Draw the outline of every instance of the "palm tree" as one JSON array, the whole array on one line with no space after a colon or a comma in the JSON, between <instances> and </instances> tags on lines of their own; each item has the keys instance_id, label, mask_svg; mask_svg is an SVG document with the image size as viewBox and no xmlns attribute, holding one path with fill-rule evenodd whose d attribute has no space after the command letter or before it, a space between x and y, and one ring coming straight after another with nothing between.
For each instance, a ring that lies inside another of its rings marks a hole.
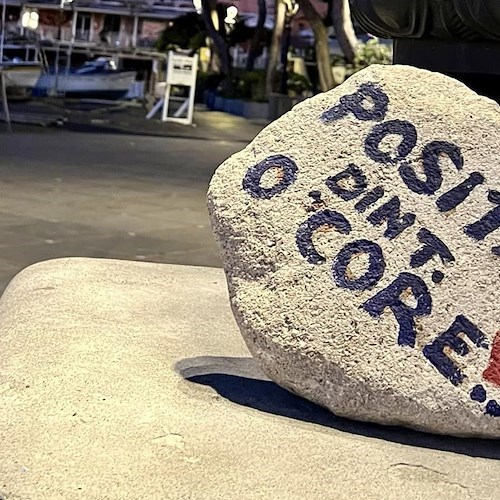
<instances>
[{"instance_id":1,"label":"palm tree","mask_svg":"<svg viewBox=\"0 0 500 500\"><path fill-rule=\"evenodd\" d=\"M283 0L275 0L275 6L274 25L268 59L267 65L266 82L266 95L268 96L273 92L277 74L277 67L280 55L284 29L286 12L286 7Z\"/></svg>"},{"instance_id":2,"label":"palm tree","mask_svg":"<svg viewBox=\"0 0 500 500\"><path fill-rule=\"evenodd\" d=\"M224 81L227 88L231 88L231 61L228 44L227 44L225 39L219 31L218 26L216 27L214 23L214 18L219 26L221 23L218 21L217 4L216 0L202 0L202 14L208 35L212 41L216 52L220 60L221 71L225 79Z\"/></svg>"},{"instance_id":3,"label":"palm tree","mask_svg":"<svg viewBox=\"0 0 500 500\"><path fill-rule=\"evenodd\" d=\"M258 6L258 13L257 22L254 33L252 38L248 55L246 69L251 72L254 68L255 62L259 48L260 43L264 32L264 27L267 13L265 0L257 0Z\"/></svg>"},{"instance_id":4,"label":"palm tree","mask_svg":"<svg viewBox=\"0 0 500 500\"><path fill-rule=\"evenodd\" d=\"M323 92L333 88L334 83L331 66L328 42L328 34L323 20L314 7L310 0L297 0L305 17L309 23L314 33L316 54L316 58L318 67L319 79L320 87Z\"/></svg>"},{"instance_id":5,"label":"palm tree","mask_svg":"<svg viewBox=\"0 0 500 500\"><path fill-rule=\"evenodd\" d=\"M349 0L331 0L332 4L332 16L333 26L340 46L348 63L353 63L356 53L357 40L352 21L350 11Z\"/></svg>"}]
</instances>

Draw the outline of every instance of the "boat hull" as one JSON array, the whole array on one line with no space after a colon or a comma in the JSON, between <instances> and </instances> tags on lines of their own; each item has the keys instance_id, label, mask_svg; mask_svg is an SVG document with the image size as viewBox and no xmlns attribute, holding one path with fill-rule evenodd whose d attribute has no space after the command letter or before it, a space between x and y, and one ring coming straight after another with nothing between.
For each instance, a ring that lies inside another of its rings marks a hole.
<instances>
[{"instance_id":1,"label":"boat hull","mask_svg":"<svg viewBox=\"0 0 500 500\"><path fill-rule=\"evenodd\" d=\"M37 90L42 90L46 92L62 93L67 96L82 97L100 97L109 99L122 97L126 95L135 80L136 72L117 72L114 73L84 74L86 75L72 73L55 75L53 74L45 74L41 76L36 86Z\"/></svg>"},{"instance_id":2,"label":"boat hull","mask_svg":"<svg viewBox=\"0 0 500 500\"><path fill-rule=\"evenodd\" d=\"M2 66L2 72L3 72L7 89L12 89L16 88L25 89L32 89L37 83L42 71L42 66L38 64L13 64L15 65Z\"/></svg>"}]
</instances>

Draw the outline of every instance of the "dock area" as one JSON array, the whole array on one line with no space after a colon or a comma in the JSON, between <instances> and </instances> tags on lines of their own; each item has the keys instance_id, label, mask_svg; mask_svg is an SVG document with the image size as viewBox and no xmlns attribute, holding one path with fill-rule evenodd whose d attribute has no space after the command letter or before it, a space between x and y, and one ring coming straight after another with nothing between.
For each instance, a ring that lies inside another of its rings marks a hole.
<instances>
[{"instance_id":1,"label":"dock area","mask_svg":"<svg viewBox=\"0 0 500 500\"><path fill-rule=\"evenodd\" d=\"M99 132L168 137L180 137L204 140L223 140L248 141L248 137L253 137L268 123L265 121L253 121L219 112L207 110L204 105L196 105L194 122L192 126L169 122L161 122L159 114L148 120L146 116L149 110L142 103L125 101L110 101L91 99L63 99L46 97L25 101L9 101L9 107L14 131L36 131L40 127L53 127L68 131L87 132ZM2 110L0 118L3 122L4 115ZM0 133L3 128L0 123Z\"/></svg>"}]
</instances>

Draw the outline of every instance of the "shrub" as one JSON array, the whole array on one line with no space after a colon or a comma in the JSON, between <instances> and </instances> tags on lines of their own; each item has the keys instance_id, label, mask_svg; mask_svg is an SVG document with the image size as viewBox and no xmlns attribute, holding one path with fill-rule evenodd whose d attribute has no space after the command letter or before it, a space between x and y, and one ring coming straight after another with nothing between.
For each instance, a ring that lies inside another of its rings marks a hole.
<instances>
[{"instance_id":1,"label":"shrub","mask_svg":"<svg viewBox=\"0 0 500 500\"><path fill-rule=\"evenodd\" d=\"M372 64L392 64L392 50L390 46L380 43L379 39L374 37L365 43L360 43L354 61L354 68L358 70L362 69Z\"/></svg>"}]
</instances>

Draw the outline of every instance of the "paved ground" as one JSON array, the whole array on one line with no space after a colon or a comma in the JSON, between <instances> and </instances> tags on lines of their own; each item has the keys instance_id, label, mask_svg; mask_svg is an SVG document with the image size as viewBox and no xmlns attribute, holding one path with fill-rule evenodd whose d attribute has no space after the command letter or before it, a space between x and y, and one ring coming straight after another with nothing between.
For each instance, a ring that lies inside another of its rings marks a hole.
<instances>
[{"instance_id":1,"label":"paved ground","mask_svg":"<svg viewBox=\"0 0 500 500\"><path fill-rule=\"evenodd\" d=\"M197 110L195 127L146 121L140 108L116 111L92 109L65 112L69 122L62 128L42 128L14 124L14 134L0 133L0 291L20 269L38 261L63 256L82 256L127 259L209 266L220 266L218 251L213 241L205 206L205 195L208 183L215 168L227 157L240 149L258 133L263 126L221 113ZM32 102L29 111L38 108Z\"/></svg>"},{"instance_id":2,"label":"paved ground","mask_svg":"<svg viewBox=\"0 0 500 500\"><path fill-rule=\"evenodd\" d=\"M223 273L213 269L97 260L75 259L45 263L20 276L0 305L1 326L0 345L0 497L4 500L90 500L94 499L243 500L497 500L500 483L500 441L433 436L409 430L351 421L334 415L268 381L250 357L230 310Z\"/></svg>"}]
</instances>

